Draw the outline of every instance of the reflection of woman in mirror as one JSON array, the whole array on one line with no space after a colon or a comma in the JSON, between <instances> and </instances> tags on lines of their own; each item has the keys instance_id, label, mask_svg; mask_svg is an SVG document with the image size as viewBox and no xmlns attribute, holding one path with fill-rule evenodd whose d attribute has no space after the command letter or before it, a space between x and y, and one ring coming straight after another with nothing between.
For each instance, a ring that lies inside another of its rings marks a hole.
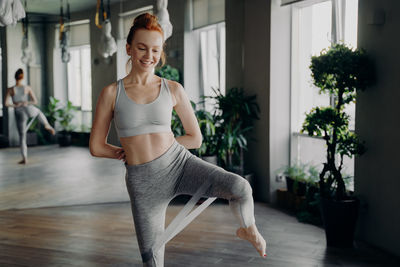
<instances>
[{"instance_id":1,"label":"reflection of woman in mirror","mask_svg":"<svg viewBox=\"0 0 400 267\"><path fill-rule=\"evenodd\" d=\"M37 104L37 100L32 89L28 86L24 86L22 83L24 76L23 69L18 69L15 74L16 85L7 89L5 100L5 106L10 107L14 107L16 121L20 139L20 145L21 149L22 159L18 164L27 164L27 148L26 137L28 129L27 125L29 118L33 118L37 117L47 130L53 135L55 134L55 130L53 128L48 122L44 114L34 105ZM12 100L12 105L9 101L10 97Z\"/></svg>"},{"instance_id":2,"label":"reflection of woman in mirror","mask_svg":"<svg viewBox=\"0 0 400 267\"><path fill-rule=\"evenodd\" d=\"M265 257L266 244L255 224L252 190L248 182L240 176L206 162L190 153L188 149L200 147L202 140L201 132L195 115L187 95L181 84L154 75L154 69L165 57L163 50L165 40L162 29L155 16L145 13L135 18L127 38L126 51L129 56L132 68L126 77L104 88L98 100L90 140L90 151L93 156L124 160L127 172L125 180L131 200L137 238L144 266L164 267L164 250L170 231L164 228L166 210L169 203L175 196L183 194L229 199L230 206L238 224L237 236L251 242L262 257ZM171 130L171 117L173 108L177 113L185 130L185 135L175 137ZM113 118L122 148L107 143L107 135Z\"/></svg>"}]
</instances>

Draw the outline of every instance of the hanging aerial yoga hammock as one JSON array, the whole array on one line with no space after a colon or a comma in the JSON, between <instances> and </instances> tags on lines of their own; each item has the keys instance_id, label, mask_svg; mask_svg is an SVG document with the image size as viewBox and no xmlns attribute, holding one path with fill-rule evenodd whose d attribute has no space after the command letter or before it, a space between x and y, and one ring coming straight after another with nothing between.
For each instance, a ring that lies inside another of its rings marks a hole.
<instances>
[{"instance_id":1,"label":"hanging aerial yoga hammock","mask_svg":"<svg viewBox=\"0 0 400 267\"><path fill-rule=\"evenodd\" d=\"M98 51L100 55L104 58L110 57L117 51L117 47L116 42L111 33L112 28L110 18L110 1L108 0L107 7L107 12L104 8L103 0L98 0L97 5L95 19L95 23L98 28L102 31L101 33L100 42L98 46ZM102 22L100 25L99 18L99 11L102 15Z\"/></svg>"},{"instance_id":2,"label":"hanging aerial yoga hammock","mask_svg":"<svg viewBox=\"0 0 400 267\"><path fill-rule=\"evenodd\" d=\"M1 0L0 3L0 26L14 25L18 22L17 21L25 17L25 11L22 4L20 0Z\"/></svg>"},{"instance_id":3,"label":"hanging aerial yoga hammock","mask_svg":"<svg viewBox=\"0 0 400 267\"><path fill-rule=\"evenodd\" d=\"M172 35L173 27L170 21L169 16L168 9L167 11L168 0L157 0L157 13L158 21L164 32L164 41L166 40Z\"/></svg>"}]
</instances>

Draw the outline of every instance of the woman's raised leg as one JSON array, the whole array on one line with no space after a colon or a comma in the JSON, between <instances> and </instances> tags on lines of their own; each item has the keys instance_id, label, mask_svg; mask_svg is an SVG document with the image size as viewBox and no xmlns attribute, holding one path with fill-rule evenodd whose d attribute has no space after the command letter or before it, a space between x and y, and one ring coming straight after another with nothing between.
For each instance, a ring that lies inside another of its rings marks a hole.
<instances>
[{"instance_id":1,"label":"woman's raised leg","mask_svg":"<svg viewBox=\"0 0 400 267\"><path fill-rule=\"evenodd\" d=\"M206 182L210 183L210 187L203 196L209 197L217 197L229 200L229 204L234 216L238 219L240 226L236 233L239 238L249 241L257 250L262 257L265 257L266 244L264 239L259 232L255 224L254 211L254 204L251 187L247 180L236 174L227 171L219 167L204 161L197 157L193 156L186 163L182 177L178 184L176 194L188 194L193 195L202 184Z\"/></svg>"}]
</instances>

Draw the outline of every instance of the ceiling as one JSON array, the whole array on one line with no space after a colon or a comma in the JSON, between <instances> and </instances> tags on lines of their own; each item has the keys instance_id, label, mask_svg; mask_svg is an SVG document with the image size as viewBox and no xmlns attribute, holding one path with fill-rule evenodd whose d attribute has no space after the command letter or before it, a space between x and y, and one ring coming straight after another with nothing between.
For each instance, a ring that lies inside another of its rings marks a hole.
<instances>
[{"instance_id":1,"label":"ceiling","mask_svg":"<svg viewBox=\"0 0 400 267\"><path fill-rule=\"evenodd\" d=\"M31 13L45 14L52 15L60 15L60 10L61 0L22 0L21 1L23 5L27 2L26 12ZM64 5L64 12L66 12L66 3L68 2L70 6L70 12L73 13L90 9L92 8L95 9L97 4L97 0L66 0L62 0ZM110 5L111 5L130 0L110 0ZM107 0L102 0L106 8Z\"/></svg>"}]
</instances>

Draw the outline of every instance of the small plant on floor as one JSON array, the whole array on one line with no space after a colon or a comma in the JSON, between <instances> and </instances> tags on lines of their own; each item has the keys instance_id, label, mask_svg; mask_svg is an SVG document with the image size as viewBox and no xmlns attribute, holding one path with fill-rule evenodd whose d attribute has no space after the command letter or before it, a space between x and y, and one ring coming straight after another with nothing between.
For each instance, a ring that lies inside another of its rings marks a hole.
<instances>
[{"instance_id":1,"label":"small plant on floor","mask_svg":"<svg viewBox=\"0 0 400 267\"><path fill-rule=\"evenodd\" d=\"M73 106L72 102L68 100L66 104L67 105L65 105L61 107L57 110L58 114L59 122L63 132L71 132L73 131L75 127L72 123L73 117L74 119L74 114L77 109L77 107L75 106Z\"/></svg>"},{"instance_id":2,"label":"small plant on floor","mask_svg":"<svg viewBox=\"0 0 400 267\"><path fill-rule=\"evenodd\" d=\"M60 102L60 100L59 100L54 97L50 96L48 105L47 106L45 110L45 114L50 125L54 128L56 127L56 122L58 119L58 113Z\"/></svg>"},{"instance_id":3,"label":"small plant on floor","mask_svg":"<svg viewBox=\"0 0 400 267\"><path fill-rule=\"evenodd\" d=\"M303 196L306 192L306 187L307 175L306 171L307 165L299 163L294 163L285 167L284 166L283 174L286 178L287 188L288 191L295 194Z\"/></svg>"}]
</instances>

